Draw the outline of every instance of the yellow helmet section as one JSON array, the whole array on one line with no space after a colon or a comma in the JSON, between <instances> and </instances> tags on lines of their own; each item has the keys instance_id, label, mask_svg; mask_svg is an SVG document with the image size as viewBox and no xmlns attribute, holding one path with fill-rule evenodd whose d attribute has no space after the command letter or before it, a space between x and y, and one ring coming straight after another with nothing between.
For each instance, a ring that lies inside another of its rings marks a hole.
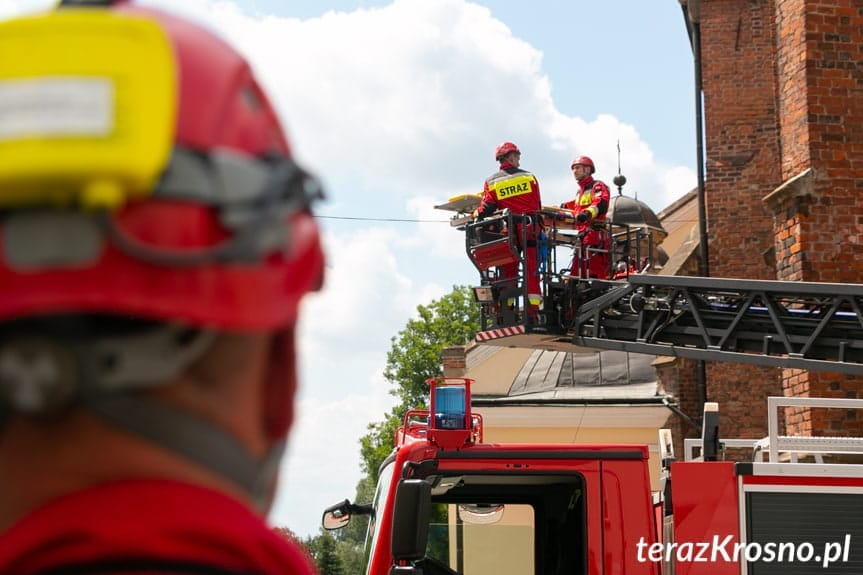
<instances>
[{"instance_id":1,"label":"yellow helmet section","mask_svg":"<svg viewBox=\"0 0 863 575\"><path fill-rule=\"evenodd\" d=\"M172 47L166 35L154 21L103 10L69 8L48 14L0 22L0 201L0 208L37 205L74 206L115 209L129 199L148 196L167 163L173 145L177 99L177 81Z\"/></svg>"}]
</instances>

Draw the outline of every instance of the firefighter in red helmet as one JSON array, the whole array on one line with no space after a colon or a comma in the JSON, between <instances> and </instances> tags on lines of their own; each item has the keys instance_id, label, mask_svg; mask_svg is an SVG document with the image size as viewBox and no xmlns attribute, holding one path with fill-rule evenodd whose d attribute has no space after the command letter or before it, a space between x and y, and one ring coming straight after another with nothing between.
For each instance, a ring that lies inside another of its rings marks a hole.
<instances>
[{"instance_id":1,"label":"firefighter in red helmet","mask_svg":"<svg viewBox=\"0 0 863 575\"><path fill-rule=\"evenodd\" d=\"M310 206L320 195L319 185L295 163L272 106L241 55L207 30L165 13L127 2L62 2L55 11L0 23L0 52L18 56L0 61L0 105L18 121L0 126L0 429L0 573L23 575L39 573L313 573L303 550L267 526L264 518L272 502L280 459L292 419L296 375L294 337L300 299L322 282L323 253Z\"/></svg>"},{"instance_id":2,"label":"firefighter in red helmet","mask_svg":"<svg viewBox=\"0 0 863 575\"><path fill-rule=\"evenodd\" d=\"M542 301L538 264L537 242L541 231L540 219L535 215L541 208L540 188L537 179L533 174L520 168L520 151L516 145L510 142L503 142L495 148L495 159L499 164L499 169L484 181L481 205L472 213L475 219L484 218L499 210L509 209L512 214L524 216L517 220L516 238L526 237L526 245L520 247L524 253L526 281L528 292L527 314L535 318ZM518 274L517 264L508 264L501 267L501 280L514 280Z\"/></svg>"},{"instance_id":3,"label":"firefighter in red helmet","mask_svg":"<svg viewBox=\"0 0 863 575\"><path fill-rule=\"evenodd\" d=\"M605 220L610 201L610 192L608 186L601 181L594 179L595 165L591 158L584 156L579 156L571 162L571 169L578 186L578 192L574 200L563 203L561 207L572 210L582 240L574 255L569 274L574 277L607 279L609 275L610 266L609 259L610 236Z\"/></svg>"}]
</instances>

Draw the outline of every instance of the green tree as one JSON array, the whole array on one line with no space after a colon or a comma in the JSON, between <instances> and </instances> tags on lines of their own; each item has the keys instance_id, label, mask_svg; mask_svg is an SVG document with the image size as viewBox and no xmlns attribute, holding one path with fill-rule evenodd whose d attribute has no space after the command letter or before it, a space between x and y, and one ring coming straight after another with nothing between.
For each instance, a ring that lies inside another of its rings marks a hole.
<instances>
[{"instance_id":1,"label":"green tree","mask_svg":"<svg viewBox=\"0 0 863 575\"><path fill-rule=\"evenodd\" d=\"M344 569L345 575L358 575L364 572L363 570L364 564L363 544L357 544L351 541L346 541L336 540L336 553L338 558Z\"/></svg>"},{"instance_id":2,"label":"green tree","mask_svg":"<svg viewBox=\"0 0 863 575\"><path fill-rule=\"evenodd\" d=\"M326 531L322 530L318 535L312 538L308 538L304 543L316 563L320 575L346 575L345 567L337 552L337 542L333 535Z\"/></svg>"},{"instance_id":3,"label":"green tree","mask_svg":"<svg viewBox=\"0 0 863 575\"><path fill-rule=\"evenodd\" d=\"M380 421L368 424L368 433L360 439L363 477L358 483L354 502L359 504L372 503L380 465L393 449L396 432L406 411L411 408L427 408L428 386L425 380L442 375L441 355L446 346L465 344L471 340L479 327L479 311L469 287L455 285L452 292L429 304L418 306L416 317L409 320L404 329L391 339L392 347L388 353L384 376L392 386L390 393L398 398L398 404ZM341 568L345 574L361 573L364 560L363 549L369 518L365 516L353 516L349 524L332 535L324 531L305 542L323 575L334 575L321 563L325 557L329 563L328 569ZM334 555L338 561L338 566L331 560Z\"/></svg>"},{"instance_id":4,"label":"green tree","mask_svg":"<svg viewBox=\"0 0 863 575\"><path fill-rule=\"evenodd\" d=\"M376 485L378 478L380 466L393 449L396 432L402 421L403 414L406 408L401 404L392 409L383 421L368 424L369 433L360 438L361 464L363 472L372 484Z\"/></svg>"},{"instance_id":5,"label":"green tree","mask_svg":"<svg viewBox=\"0 0 863 575\"><path fill-rule=\"evenodd\" d=\"M351 519L348 525L338 530L333 532L337 540L341 543L343 542L355 544L361 548L364 544L370 517L369 515L352 515ZM353 500L355 503L364 504L371 503L374 495L375 485L368 476L364 476L357 484L355 496Z\"/></svg>"},{"instance_id":6,"label":"green tree","mask_svg":"<svg viewBox=\"0 0 863 575\"><path fill-rule=\"evenodd\" d=\"M391 339L392 347L388 353L384 376L392 386L390 392L398 398L399 402L383 420L369 425L369 432L360 439L363 470L367 475L369 484L373 486L377 483L380 465L393 450L395 435L406 411L412 408L427 408L429 392L427 379L443 376L442 352L445 347L465 344L472 340L479 328L479 307L474 300L472 290L465 286L454 286L453 291L426 306L418 305L416 317L408 321L404 329ZM436 506L432 515L432 523L446 523L446 506ZM445 549L431 550L432 555L443 556ZM430 544L434 547L437 541L431 537Z\"/></svg>"},{"instance_id":7,"label":"green tree","mask_svg":"<svg viewBox=\"0 0 863 575\"><path fill-rule=\"evenodd\" d=\"M417 318L409 320L405 328L391 339L392 347L388 353L384 376L394 387L391 393L400 398L403 405L410 407L424 406L428 393L427 379L442 375L441 355L444 347L465 344L472 339L479 328L479 308L474 300L471 288L464 286L454 286L453 291L428 305L417 307Z\"/></svg>"},{"instance_id":8,"label":"green tree","mask_svg":"<svg viewBox=\"0 0 863 575\"><path fill-rule=\"evenodd\" d=\"M383 420L369 424L367 434L360 439L363 477L358 484L354 503L370 503L373 498L380 465L393 449L395 434L407 409L427 407L428 390L427 379L442 376L442 350L447 346L464 344L471 340L479 327L479 311L469 287L455 286L452 292L429 304L417 306L417 316L408 321L404 329L391 339L392 347L388 353L384 376L392 386L390 392L400 401ZM323 530L317 535L303 542L316 563L321 575L342 575L362 572L363 548L369 518L365 516L354 516L346 527L332 534Z\"/></svg>"},{"instance_id":9,"label":"green tree","mask_svg":"<svg viewBox=\"0 0 863 575\"><path fill-rule=\"evenodd\" d=\"M466 286L454 286L453 291L428 305L417 306L417 317L409 320L404 329L391 339L392 346L387 355L384 377L393 387L389 392L399 398L399 402L382 421L369 424L369 432L360 439L363 472L367 474L373 484L377 482L379 466L393 449L395 434L407 409L427 407L428 390L427 379L442 376L442 350L448 346L465 344L472 339L479 328L479 308L474 301L472 290Z\"/></svg>"}]
</instances>

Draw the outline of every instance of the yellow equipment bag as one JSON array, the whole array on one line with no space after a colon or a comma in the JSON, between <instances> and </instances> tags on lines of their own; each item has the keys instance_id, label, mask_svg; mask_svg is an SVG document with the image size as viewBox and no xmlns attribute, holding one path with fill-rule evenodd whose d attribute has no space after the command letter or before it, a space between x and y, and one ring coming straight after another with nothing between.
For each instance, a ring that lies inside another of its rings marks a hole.
<instances>
[{"instance_id":1,"label":"yellow equipment bag","mask_svg":"<svg viewBox=\"0 0 863 575\"><path fill-rule=\"evenodd\" d=\"M152 21L104 10L66 8L47 14L0 22L0 207L47 205L58 207L117 208L128 200L148 196L167 163L173 144L177 103L177 80L171 44L161 28Z\"/></svg>"}]
</instances>

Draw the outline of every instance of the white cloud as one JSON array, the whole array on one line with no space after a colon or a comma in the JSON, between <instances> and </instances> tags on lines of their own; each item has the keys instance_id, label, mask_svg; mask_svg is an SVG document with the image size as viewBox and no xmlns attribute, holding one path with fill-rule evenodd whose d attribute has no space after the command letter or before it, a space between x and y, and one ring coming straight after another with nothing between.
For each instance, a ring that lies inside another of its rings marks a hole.
<instances>
[{"instance_id":1,"label":"white cloud","mask_svg":"<svg viewBox=\"0 0 863 575\"><path fill-rule=\"evenodd\" d=\"M664 207L668 205L685 193L691 191L695 186L697 177L694 171L690 168L683 166L678 166L667 169L663 174L664 192L663 201L657 205Z\"/></svg>"},{"instance_id":2,"label":"white cloud","mask_svg":"<svg viewBox=\"0 0 863 575\"><path fill-rule=\"evenodd\" d=\"M412 248L449 261L463 263L465 256L465 248L464 235L448 223L453 212L433 209L435 205L443 203L447 198L436 198L428 196L419 196L407 199L406 210L410 216L421 221L416 227L415 233L405 239L402 245L407 248Z\"/></svg>"},{"instance_id":3,"label":"white cloud","mask_svg":"<svg viewBox=\"0 0 863 575\"><path fill-rule=\"evenodd\" d=\"M595 158L599 176L610 182L617 169L617 143L621 147L624 173L641 198L658 210L695 183L694 173L682 191L666 191L666 171L678 168L657 164L635 128L607 114L592 119L568 116L558 111L551 96L550 82L542 70L542 53L519 38L487 8L464 0L396 0L386 7L345 12L330 11L317 18L303 20L273 16L258 18L242 13L234 3L226 0L141 0L192 16L223 34L250 59L284 119L298 155L335 187L332 201L345 207L343 195L366 189L372 202L396 196L406 198L422 195L442 201L464 188L477 191L484 177L494 170L492 148L503 139L515 140L524 151L523 165L538 175L548 204L556 204L574 194L568 167L573 156L584 154ZM13 6L45 6L45 0L10 0Z\"/></svg>"},{"instance_id":4,"label":"white cloud","mask_svg":"<svg viewBox=\"0 0 863 575\"><path fill-rule=\"evenodd\" d=\"M409 292L413 291L412 280L401 272L391 248L396 239L396 234L393 230L382 228L366 228L346 233L329 233L325 235L325 249L327 256L327 272L323 292L312 297L308 309L323 336L342 337L347 333L354 333L367 327L372 316L381 322L394 315L402 315L408 308Z\"/></svg>"},{"instance_id":5,"label":"white cloud","mask_svg":"<svg viewBox=\"0 0 863 575\"><path fill-rule=\"evenodd\" d=\"M269 517L274 525L290 527L296 533L303 536L317 533L323 508L346 498L353 500L360 475L357 471L360 465L358 438L367 433L367 423L379 420L393 407L393 401L386 393L382 378L378 375L375 381L355 381L356 387L371 389L372 393L347 395L340 399L328 402L312 399L300 401L297 407L298 417L288 449L288 456L282 465L281 472L283 480Z\"/></svg>"},{"instance_id":6,"label":"white cloud","mask_svg":"<svg viewBox=\"0 0 863 575\"><path fill-rule=\"evenodd\" d=\"M610 175L618 139L635 139L634 146L622 146L628 155L642 155L646 148L632 129L609 116L591 122L562 115L554 107L548 78L541 73L542 53L518 38L485 7L459 0L397 0L384 8L330 13L308 20L268 17L260 21L227 8L225 2L214 3L208 12L205 0L196 0L183 9L206 17L249 56L285 120L299 156L327 178L351 187L373 189L379 199L391 194L425 194L444 200L465 187L477 192L484 177L495 169L492 150L503 139L516 141L523 150L525 166L536 172L540 180L569 185L554 194L560 198L570 193L568 163L575 152L609 156L604 172Z\"/></svg>"}]
</instances>

